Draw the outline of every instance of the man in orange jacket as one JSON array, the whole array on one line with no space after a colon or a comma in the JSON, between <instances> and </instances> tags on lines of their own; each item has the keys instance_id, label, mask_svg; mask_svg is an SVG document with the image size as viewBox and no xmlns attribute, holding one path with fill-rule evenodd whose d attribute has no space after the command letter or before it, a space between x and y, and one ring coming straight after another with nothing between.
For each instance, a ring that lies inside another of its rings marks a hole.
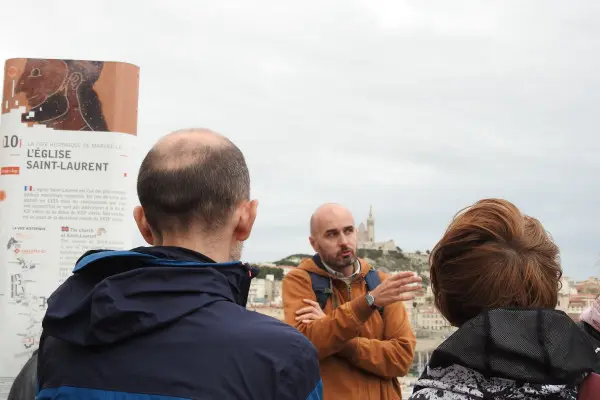
<instances>
[{"instance_id":1,"label":"man in orange jacket","mask_svg":"<svg viewBox=\"0 0 600 400\"><path fill-rule=\"evenodd\" d=\"M421 278L412 272L402 272L391 276L372 270L371 266L363 260L357 258L357 237L354 219L349 210L337 204L325 204L317 209L311 219L311 229L310 242L316 252L314 257L302 261L298 268L288 273L283 282L283 300L285 321L295 327L310 339L319 352L324 399L401 399L401 391L397 377L406 375L412 363L416 341L402 301L413 299L413 292L420 289Z\"/></svg>"}]
</instances>

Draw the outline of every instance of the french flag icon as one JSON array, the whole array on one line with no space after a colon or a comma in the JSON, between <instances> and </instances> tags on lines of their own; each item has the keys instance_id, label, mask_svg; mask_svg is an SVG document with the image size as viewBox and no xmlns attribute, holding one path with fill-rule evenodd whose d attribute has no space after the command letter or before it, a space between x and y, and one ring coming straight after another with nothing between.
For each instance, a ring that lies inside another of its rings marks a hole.
<instances>
[{"instance_id":1,"label":"french flag icon","mask_svg":"<svg viewBox=\"0 0 600 400\"><path fill-rule=\"evenodd\" d=\"M32 191L32 186L24 186L24 190L27 191Z\"/></svg>"}]
</instances>

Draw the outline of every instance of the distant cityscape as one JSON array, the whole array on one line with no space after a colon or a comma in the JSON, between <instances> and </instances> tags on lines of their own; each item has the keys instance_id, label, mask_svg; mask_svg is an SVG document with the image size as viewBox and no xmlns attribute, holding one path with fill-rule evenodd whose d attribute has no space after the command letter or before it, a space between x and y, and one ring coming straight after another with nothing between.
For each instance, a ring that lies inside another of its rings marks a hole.
<instances>
[{"instance_id":1,"label":"distant cityscape","mask_svg":"<svg viewBox=\"0 0 600 400\"><path fill-rule=\"evenodd\" d=\"M365 223L360 223L358 227L358 255L377 269L392 275L404 270L415 271L423 277L423 288L412 301L404 302L408 317L417 339L414 364L408 376L402 380L413 380L421 374L432 351L451 333L456 329L449 324L434 305L432 292L429 282L429 251L404 252L393 240L375 241L375 221L372 208ZM247 307L252 310L283 320L282 297L282 280L285 275L298 266L302 259L311 256L307 254L295 254L275 262L257 264L263 272L251 283ZM600 290L600 279L593 277L583 281L576 281L563 276L557 309L566 312L574 321L578 321L580 313L593 303Z\"/></svg>"}]
</instances>

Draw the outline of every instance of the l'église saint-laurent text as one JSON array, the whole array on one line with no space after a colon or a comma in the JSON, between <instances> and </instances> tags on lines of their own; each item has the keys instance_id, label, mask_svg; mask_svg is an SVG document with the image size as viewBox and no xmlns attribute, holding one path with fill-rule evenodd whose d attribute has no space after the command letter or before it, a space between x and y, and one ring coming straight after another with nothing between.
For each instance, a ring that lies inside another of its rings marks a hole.
<instances>
[{"instance_id":1,"label":"l'\u00e9glise saint-laurent text","mask_svg":"<svg viewBox=\"0 0 600 400\"><path fill-rule=\"evenodd\" d=\"M27 149L27 169L40 170L47 170L98 171L102 172L107 171L108 166L107 162L70 161L72 150L67 150L31 149Z\"/></svg>"}]
</instances>

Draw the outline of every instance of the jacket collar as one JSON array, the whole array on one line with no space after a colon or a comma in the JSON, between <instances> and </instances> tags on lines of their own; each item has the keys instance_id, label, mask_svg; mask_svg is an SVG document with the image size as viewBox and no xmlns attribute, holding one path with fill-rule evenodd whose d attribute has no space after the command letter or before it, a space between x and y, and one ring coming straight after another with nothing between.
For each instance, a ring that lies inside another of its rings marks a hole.
<instances>
[{"instance_id":1,"label":"jacket collar","mask_svg":"<svg viewBox=\"0 0 600 400\"><path fill-rule=\"evenodd\" d=\"M154 246L150 247L139 247L131 250L142 254L147 254L162 258L204 263L217 263L213 259L203 254L190 249L173 246Z\"/></svg>"}]
</instances>

